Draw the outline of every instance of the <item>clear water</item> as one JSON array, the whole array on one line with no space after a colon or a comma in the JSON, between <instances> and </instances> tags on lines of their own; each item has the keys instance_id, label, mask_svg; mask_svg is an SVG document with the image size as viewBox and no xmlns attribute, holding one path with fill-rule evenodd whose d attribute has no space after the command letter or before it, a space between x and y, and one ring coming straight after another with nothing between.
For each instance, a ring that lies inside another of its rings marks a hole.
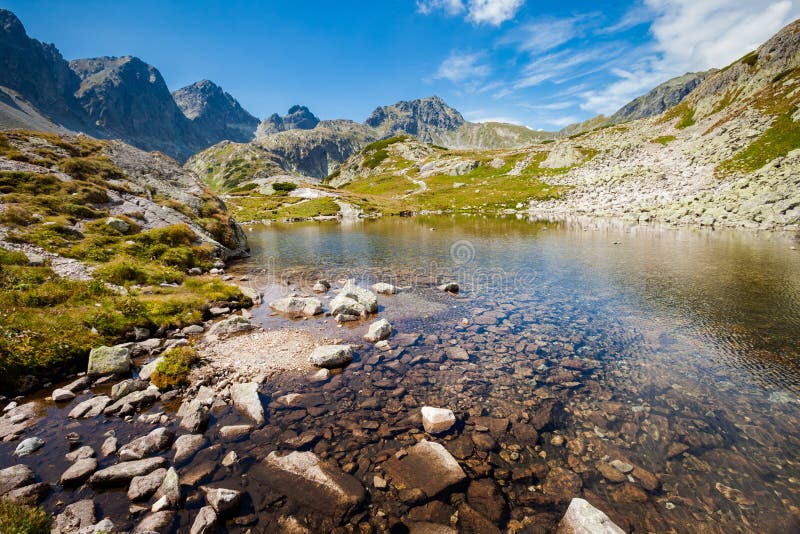
<instances>
[{"instance_id":1,"label":"clear water","mask_svg":"<svg viewBox=\"0 0 800 534\"><path fill-rule=\"evenodd\" d=\"M203 481L237 486L248 492L240 520L227 522L227 530L279 531L278 518L292 513L316 532L356 523L394 531L421 513L400 502L395 491L375 490L372 482L386 457L424 437L417 419L422 404L453 408L460 423L439 441L454 453L470 479L490 478L507 504L497 526L523 532L547 532L556 525L572 496L583 496L625 528L637 532L788 532L800 530L800 251L793 235L662 228L601 221L556 222L441 216L357 222L353 224L315 223L254 228L248 235L254 255L231 268L236 275L246 274L271 298L293 291L307 291L319 277L334 281L352 277L367 285L380 280L404 287L400 295L380 297L380 316L390 319L397 332L391 353L363 345L355 362L326 384L311 384L303 377L285 377L263 385L269 422L247 440L223 446L180 470L182 474L204 462L212 466ZM354 473L370 493L368 506L347 518L335 518L286 498L261 475L259 464L266 455L299 434L314 435L304 447ZM143 424L123 425L116 420L62 423L70 407L45 406L50 416L39 425L38 434L55 439L73 429L101 444L103 428L117 428L121 443L148 430ZM254 312L267 328L291 326L358 343L367 325L354 323L339 329L330 317L295 322L275 315L264 306ZM321 393L323 400L312 410L283 410L271 400L286 392ZM617 458L637 466L629 481L608 480L598 467ZM114 518L128 510L123 489L99 494L96 501ZM175 529L184 531L203 502L196 489L184 488L187 500ZM56 489L45 504L53 509L91 491ZM231 409L215 412L208 436L220 425L241 421ZM39 459L57 475L67 466L59 454L43 452ZM467 488L439 497L445 510L455 512ZM472 447L473 436L492 424L493 447ZM217 465L229 448L244 458L233 471ZM456 279L462 288L457 297L441 293L434 285ZM445 351L456 345L468 350L469 362L448 359ZM13 444L0 444L0 461L9 465ZM174 410L157 404L151 411Z\"/></svg>"}]
</instances>

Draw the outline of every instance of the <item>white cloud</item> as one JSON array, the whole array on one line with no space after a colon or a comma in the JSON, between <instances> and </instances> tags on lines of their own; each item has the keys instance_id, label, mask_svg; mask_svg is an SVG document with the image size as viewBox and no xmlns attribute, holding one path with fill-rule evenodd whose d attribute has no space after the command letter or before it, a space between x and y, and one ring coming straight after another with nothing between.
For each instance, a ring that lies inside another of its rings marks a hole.
<instances>
[{"instance_id":1,"label":"white cloud","mask_svg":"<svg viewBox=\"0 0 800 534\"><path fill-rule=\"evenodd\" d=\"M417 11L425 15L438 11L442 11L449 16L454 16L466 12L466 19L477 24L487 23L491 25L498 26L504 22L513 18L526 0L416 0Z\"/></svg>"},{"instance_id":2,"label":"white cloud","mask_svg":"<svg viewBox=\"0 0 800 534\"><path fill-rule=\"evenodd\" d=\"M444 11L447 15L454 16L464 11L465 7L462 0L417 0L416 5L419 12L426 15L438 10Z\"/></svg>"},{"instance_id":3,"label":"white cloud","mask_svg":"<svg viewBox=\"0 0 800 534\"><path fill-rule=\"evenodd\" d=\"M580 119L574 116L563 116L565 117L560 117L552 119L547 120L546 122L552 125L562 128L566 126L580 122Z\"/></svg>"},{"instance_id":4,"label":"white cloud","mask_svg":"<svg viewBox=\"0 0 800 534\"><path fill-rule=\"evenodd\" d=\"M512 117L506 116L482 116L472 120L471 122L482 123L490 123L490 122L511 124L521 126L531 129L521 121Z\"/></svg>"},{"instance_id":5,"label":"white cloud","mask_svg":"<svg viewBox=\"0 0 800 534\"><path fill-rule=\"evenodd\" d=\"M523 4L525 0L469 0L469 8L468 19L476 23L486 23L497 26L508 20L512 19Z\"/></svg>"},{"instance_id":6,"label":"white cloud","mask_svg":"<svg viewBox=\"0 0 800 534\"><path fill-rule=\"evenodd\" d=\"M614 25L598 30L596 33L600 35L612 34L626 30L652 21L654 13L651 8L641 3L637 3L629 9L619 21Z\"/></svg>"},{"instance_id":7,"label":"white cloud","mask_svg":"<svg viewBox=\"0 0 800 534\"><path fill-rule=\"evenodd\" d=\"M520 51L535 53L545 52L561 45L575 38L579 33L578 25L585 17L575 17L562 19L552 18L541 19L536 22L522 25L509 32L499 43L503 45L512 44Z\"/></svg>"},{"instance_id":8,"label":"white cloud","mask_svg":"<svg viewBox=\"0 0 800 534\"><path fill-rule=\"evenodd\" d=\"M467 81L472 81L483 78L489 74L491 70L488 65L482 64L480 62L482 55L478 53L474 54L461 54L453 52L450 56L441 63L434 77L436 79L445 79L455 83L461 83Z\"/></svg>"},{"instance_id":9,"label":"white cloud","mask_svg":"<svg viewBox=\"0 0 800 534\"><path fill-rule=\"evenodd\" d=\"M800 16L800 2L796 7L791 0L645 0L645 6L655 14L650 30L654 42L646 47L654 54L636 66L612 71L619 79L602 89L584 92L582 108L597 113L611 114L627 102L669 79L687 72L706 70L713 67L723 67L757 47L791 21Z\"/></svg>"}]
</instances>

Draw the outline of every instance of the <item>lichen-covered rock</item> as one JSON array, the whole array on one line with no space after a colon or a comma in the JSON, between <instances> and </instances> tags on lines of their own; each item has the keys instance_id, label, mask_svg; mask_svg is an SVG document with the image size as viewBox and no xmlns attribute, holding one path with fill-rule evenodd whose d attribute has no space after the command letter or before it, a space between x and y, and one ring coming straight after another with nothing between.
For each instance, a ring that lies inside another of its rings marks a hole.
<instances>
[{"instance_id":1,"label":"lichen-covered rock","mask_svg":"<svg viewBox=\"0 0 800 534\"><path fill-rule=\"evenodd\" d=\"M387 319L382 318L374 322L369 326L368 331L364 336L365 341L374 342L384 340L391 336L393 328Z\"/></svg>"},{"instance_id":2,"label":"lichen-covered rock","mask_svg":"<svg viewBox=\"0 0 800 534\"><path fill-rule=\"evenodd\" d=\"M271 308L290 317L310 317L322 313L323 309L321 301L314 297L286 297L268 303Z\"/></svg>"},{"instance_id":3,"label":"lichen-covered rock","mask_svg":"<svg viewBox=\"0 0 800 534\"><path fill-rule=\"evenodd\" d=\"M90 376L100 376L112 374L117 375L123 375L130 372L131 359L130 361L131 350L129 346L125 345L118 345L113 347L103 346L94 348L90 352L87 373Z\"/></svg>"},{"instance_id":4,"label":"lichen-covered rock","mask_svg":"<svg viewBox=\"0 0 800 534\"><path fill-rule=\"evenodd\" d=\"M314 349L309 358L310 363L319 367L328 368L334 368L341 367L351 362L353 358L353 351L351 345L324 345Z\"/></svg>"}]
</instances>

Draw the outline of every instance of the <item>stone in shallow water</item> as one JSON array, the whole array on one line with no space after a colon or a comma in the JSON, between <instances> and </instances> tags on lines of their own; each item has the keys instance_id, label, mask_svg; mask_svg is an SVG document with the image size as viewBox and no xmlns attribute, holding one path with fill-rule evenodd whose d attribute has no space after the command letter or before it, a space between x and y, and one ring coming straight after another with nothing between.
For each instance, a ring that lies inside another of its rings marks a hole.
<instances>
[{"instance_id":1,"label":"stone in shallow water","mask_svg":"<svg viewBox=\"0 0 800 534\"><path fill-rule=\"evenodd\" d=\"M146 435L133 440L119 449L119 456L122 461L138 460L159 451L167 448L172 441L174 433L165 428L157 428Z\"/></svg>"},{"instance_id":2,"label":"stone in shallow water","mask_svg":"<svg viewBox=\"0 0 800 534\"><path fill-rule=\"evenodd\" d=\"M580 498L573 498L564 516L558 526L557 534L625 534L621 528L611 521L607 515L593 506L585 500Z\"/></svg>"},{"instance_id":3,"label":"stone in shallow water","mask_svg":"<svg viewBox=\"0 0 800 534\"><path fill-rule=\"evenodd\" d=\"M161 457L153 457L140 460L123 462L108 467L94 473L90 479L90 483L94 485L109 485L126 483L136 476L140 476L145 475L157 469L166 465L166 460Z\"/></svg>"},{"instance_id":4,"label":"stone in shallow water","mask_svg":"<svg viewBox=\"0 0 800 534\"><path fill-rule=\"evenodd\" d=\"M379 294L392 295L397 293L397 289L394 285L382 282L380 282L371 286L372 291Z\"/></svg>"},{"instance_id":5,"label":"stone in shallow water","mask_svg":"<svg viewBox=\"0 0 800 534\"><path fill-rule=\"evenodd\" d=\"M133 534L148 534L153 533L164 534L171 531L171 528L174 521L175 515L174 511L167 510L153 513L144 518L133 530Z\"/></svg>"},{"instance_id":6,"label":"stone in shallow water","mask_svg":"<svg viewBox=\"0 0 800 534\"><path fill-rule=\"evenodd\" d=\"M301 452L295 451L282 457L275 452L270 453L262 465L268 482L286 496L322 513L340 519L365 500L364 488L357 479L343 472L336 467L322 462L318 456L311 452Z\"/></svg>"},{"instance_id":7,"label":"stone in shallow water","mask_svg":"<svg viewBox=\"0 0 800 534\"><path fill-rule=\"evenodd\" d=\"M353 351L351 345L323 345L315 349L312 353L309 358L310 363L319 367L330 368L334 368L341 367L351 362L353 358Z\"/></svg>"},{"instance_id":8,"label":"stone in shallow water","mask_svg":"<svg viewBox=\"0 0 800 534\"><path fill-rule=\"evenodd\" d=\"M445 350L449 359L457 361L469 361L469 355L467 351L461 347L449 347Z\"/></svg>"},{"instance_id":9,"label":"stone in shallow water","mask_svg":"<svg viewBox=\"0 0 800 534\"><path fill-rule=\"evenodd\" d=\"M445 408L439 408L428 406L421 407L422 420L425 431L431 434L438 434L446 432L455 424L456 420L454 413L450 410Z\"/></svg>"},{"instance_id":10,"label":"stone in shallow water","mask_svg":"<svg viewBox=\"0 0 800 534\"><path fill-rule=\"evenodd\" d=\"M393 333L393 328L387 319L380 319L374 322L369 326L368 331L364 336L365 340L373 343L387 339Z\"/></svg>"},{"instance_id":11,"label":"stone in shallow water","mask_svg":"<svg viewBox=\"0 0 800 534\"><path fill-rule=\"evenodd\" d=\"M276 300L269 303L270 308L291 317L310 317L322 313L323 309L321 301L315 297L287 297Z\"/></svg>"},{"instance_id":12,"label":"stone in shallow water","mask_svg":"<svg viewBox=\"0 0 800 534\"><path fill-rule=\"evenodd\" d=\"M81 483L87 479L97 468L98 464L97 460L93 458L84 458L78 460L63 473L60 480L61 484L65 486L76 485Z\"/></svg>"},{"instance_id":13,"label":"stone in shallow water","mask_svg":"<svg viewBox=\"0 0 800 534\"><path fill-rule=\"evenodd\" d=\"M166 475L167 470L163 468L159 468L146 475L133 477L131 480L127 495L131 501L141 500L149 498L161 485Z\"/></svg>"},{"instance_id":14,"label":"stone in shallow water","mask_svg":"<svg viewBox=\"0 0 800 534\"><path fill-rule=\"evenodd\" d=\"M249 417L258 424L263 424L265 421L264 411L258 393L258 384L252 382L240 384L234 384L230 387L232 403L237 409Z\"/></svg>"},{"instance_id":15,"label":"stone in shallow water","mask_svg":"<svg viewBox=\"0 0 800 534\"><path fill-rule=\"evenodd\" d=\"M0 470L0 496L12 490L35 483L35 474L29 466L22 464L18 464L13 466Z\"/></svg>"},{"instance_id":16,"label":"stone in shallow water","mask_svg":"<svg viewBox=\"0 0 800 534\"><path fill-rule=\"evenodd\" d=\"M238 509L239 503L241 499L242 492L236 490L225 488L215 488L207 486L202 486L201 489L205 494L206 500L215 511L220 514L224 514L232 510Z\"/></svg>"},{"instance_id":17,"label":"stone in shallow water","mask_svg":"<svg viewBox=\"0 0 800 534\"><path fill-rule=\"evenodd\" d=\"M454 457L440 444L426 440L422 440L408 450L407 454L401 458L393 456L383 464L383 468L392 478L392 483L399 489L410 489L417 488L423 491L428 498L432 498L441 493L465 481L466 475Z\"/></svg>"},{"instance_id":18,"label":"stone in shallow water","mask_svg":"<svg viewBox=\"0 0 800 534\"><path fill-rule=\"evenodd\" d=\"M94 525L95 521L95 512L94 501L90 499L85 499L69 505L65 508L63 512L57 515L54 521L51 532L53 534L68 534L77 533L83 529Z\"/></svg>"},{"instance_id":19,"label":"stone in shallow water","mask_svg":"<svg viewBox=\"0 0 800 534\"><path fill-rule=\"evenodd\" d=\"M71 418L90 418L101 414L111 401L110 397L104 395L100 395L86 400L73 407L68 416Z\"/></svg>"},{"instance_id":20,"label":"stone in shallow water","mask_svg":"<svg viewBox=\"0 0 800 534\"><path fill-rule=\"evenodd\" d=\"M340 291L339 295L347 297L357 301L360 305L361 304L368 313L374 313L378 311L378 305L377 296L369 290L357 286L353 280L348 280Z\"/></svg>"},{"instance_id":21,"label":"stone in shallow water","mask_svg":"<svg viewBox=\"0 0 800 534\"><path fill-rule=\"evenodd\" d=\"M26 456L32 454L41 448L45 445L45 441L43 439L36 437L32 437L24 440L19 444L15 450L14 454L21 457Z\"/></svg>"},{"instance_id":22,"label":"stone in shallow water","mask_svg":"<svg viewBox=\"0 0 800 534\"><path fill-rule=\"evenodd\" d=\"M201 434L187 434L178 437L173 444L173 448L175 449L174 463L182 463L190 458L205 445L205 437Z\"/></svg>"},{"instance_id":23,"label":"stone in shallow water","mask_svg":"<svg viewBox=\"0 0 800 534\"><path fill-rule=\"evenodd\" d=\"M329 305L331 314L335 316L351 316L356 318L365 316L367 312L363 305L356 300L341 294L332 299Z\"/></svg>"},{"instance_id":24,"label":"stone in shallow water","mask_svg":"<svg viewBox=\"0 0 800 534\"><path fill-rule=\"evenodd\" d=\"M219 432L220 438L224 441L235 441L248 435L253 429L252 425L228 425L220 428Z\"/></svg>"},{"instance_id":25,"label":"stone in shallow water","mask_svg":"<svg viewBox=\"0 0 800 534\"><path fill-rule=\"evenodd\" d=\"M190 529L190 534L212 534L217 532L217 514L211 506L204 506L199 510L197 515L194 520Z\"/></svg>"},{"instance_id":26,"label":"stone in shallow water","mask_svg":"<svg viewBox=\"0 0 800 534\"><path fill-rule=\"evenodd\" d=\"M75 394L71 391L67 389L55 389L52 393L51 397L54 402L65 402L71 400L75 398Z\"/></svg>"}]
</instances>

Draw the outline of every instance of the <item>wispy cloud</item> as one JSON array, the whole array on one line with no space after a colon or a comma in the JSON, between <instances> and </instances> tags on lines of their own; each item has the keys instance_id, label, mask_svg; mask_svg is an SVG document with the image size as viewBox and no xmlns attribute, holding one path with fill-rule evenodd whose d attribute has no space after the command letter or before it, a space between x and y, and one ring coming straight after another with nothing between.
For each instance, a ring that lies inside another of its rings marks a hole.
<instances>
[{"instance_id":1,"label":"wispy cloud","mask_svg":"<svg viewBox=\"0 0 800 534\"><path fill-rule=\"evenodd\" d=\"M449 16L456 16L466 12L466 19L476 24L487 24L498 26L504 22L513 19L526 0L416 0L417 11L426 15L439 11Z\"/></svg>"},{"instance_id":2,"label":"wispy cloud","mask_svg":"<svg viewBox=\"0 0 800 534\"><path fill-rule=\"evenodd\" d=\"M483 78L491 72L490 66L480 63L483 55L479 53L469 54L453 53L441 63L434 77L436 79L445 79L457 84L469 81L472 82Z\"/></svg>"},{"instance_id":3,"label":"wispy cloud","mask_svg":"<svg viewBox=\"0 0 800 534\"><path fill-rule=\"evenodd\" d=\"M587 19L586 15L567 18L544 18L532 23L523 24L513 29L497 42L501 45L510 45L516 47L520 52L541 53L556 48L578 36L582 31L581 26Z\"/></svg>"}]
</instances>

